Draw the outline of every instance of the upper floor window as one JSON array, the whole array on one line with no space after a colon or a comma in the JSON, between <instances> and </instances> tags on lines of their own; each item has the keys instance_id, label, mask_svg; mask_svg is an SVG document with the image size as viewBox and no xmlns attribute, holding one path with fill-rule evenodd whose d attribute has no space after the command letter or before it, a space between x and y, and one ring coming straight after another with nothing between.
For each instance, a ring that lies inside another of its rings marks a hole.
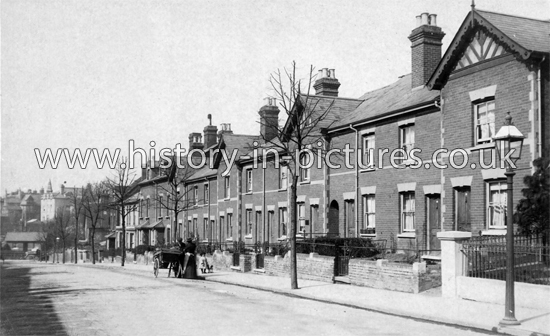
<instances>
[{"instance_id":1,"label":"upper floor window","mask_svg":"<svg viewBox=\"0 0 550 336\"><path fill-rule=\"evenodd\" d=\"M194 190L194 205L198 205L199 201L198 190L198 186L195 186L193 190Z\"/></svg>"},{"instance_id":2,"label":"upper floor window","mask_svg":"<svg viewBox=\"0 0 550 336\"><path fill-rule=\"evenodd\" d=\"M169 194L167 195L166 206L165 208L166 210L165 216L169 216L171 208L170 209L171 205L170 202L171 198Z\"/></svg>"},{"instance_id":3,"label":"upper floor window","mask_svg":"<svg viewBox=\"0 0 550 336\"><path fill-rule=\"evenodd\" d=\"M147 217L148 219L149 215L150 201L150 200L148 197L146 200L146 204L145 217Z\"/></svg>"},{"instance_id":4,"label":"upper floor window","mask_svg":"<svg viewBox=\"0 0 550 336\"><path fill-rule=\"evenodd\" d=\"M402 232L415 232L415 192L404 192L400 194L401 224L401 228Z\"/></svg>"},{"instance_id":5,"label":"upper floor window","mask_svg":"<svg viewBox=\"0 0 550 336\"><path fill-rule=\"evenodd\" d=\"M252 192L253 188L252 170L253 169L247 169L246 172L246 192L248 193Z\"/></svg>"},{"instance_id":6,"label":"upper floor window","mask_svg":"<svg viewBox=\"0 0 550 336\"><path fill-rule=\"evenodd\" d=\"M229 199L230 197L230 176L225 176L224 179L224 197L225 199Z\"/></svg>"},{"instance_id":7,"label":"upper floor window","mask_svg":"<svg viewBox=\"0 0 550 336\"><path fill-rule=\"evenodd\" d=\"M495 100L490 100L480 103L474 104L475 136L475 144L479 144L484 143L491 142L493 137L495 134Z\"/></svg>"},{"instance_id":8,"label":"upper floor window","mask_svg":"<svg viewBox=\"0 0 550 336\"><path fill-rule=\"evenodd\" d=\"M410 124L412 125L408 125L400 127L400 148L404 150L406 152L407 158L408 159L410 151L414 148L415 144L415 133L414 124Z\"/></svg>"},{"instance_id":9,"label":"upper floor window","mask_svg":"<svg viewBox=\"0 0 550 336\"><path fill-rule=\"evenodd\" d=\"M495 229L502 228L506 227L507 201L507 185L505 181L489 182L487 188L487 220L489 229Z\"/></svg>"},{"instance_id":10,"label":"upper floor window","mask_svg":"<svg viewBox=\"0 0 550 336\"><path fill-rule=\"evenodd\" d=\"M162 215L162 208L164 205L163 200L163 196L161 195L158 196L157 209L157 217L163 216Z\"/></svg>"},{"instance_id":11,"label":"upper floor window","mask_svg":"<svg viewBox=\"0 0 550 336\"><path fill-rule=\"evenodd\" d=\"M310 180L310 173L311 169L310 168L306 168L310 163L310 156L307 154L302 154L300 157L300 166L301 164L300 173L300 178L301 182L309 182Z\"/></svg>"},{"instance_id":12,"label":"upper floor window","mask_svg":"<svg viewBox=\"0 0 550 336\"><path fill-rule=\"evenodd\" d=\"M280 166L279 171L279 189L286 189L288 185L288 167L286 166Z\"/></svg>"},{"instance_id":13,"label":"upper floor window","mask_svg":"<svg viewBox=\"0 0 550 336\"><path fill-rule=\"evenodd\" d=\"M362 165L368 167L372 167L374 166L374 162L375 140L375 136L374 132L369 134L363 136L363 148Z\"/></svg>"},{"instance_id":14,"label":"upper floor window","mask_svg":"<svg viewBox=\"0 0 550 336\"><path fill-rule=\"evenodd\" d=\"M209 190L209 186L208 184L204 184L204 204L209 204L209 197L210 199Z\"/></svg>"}]
</instances>

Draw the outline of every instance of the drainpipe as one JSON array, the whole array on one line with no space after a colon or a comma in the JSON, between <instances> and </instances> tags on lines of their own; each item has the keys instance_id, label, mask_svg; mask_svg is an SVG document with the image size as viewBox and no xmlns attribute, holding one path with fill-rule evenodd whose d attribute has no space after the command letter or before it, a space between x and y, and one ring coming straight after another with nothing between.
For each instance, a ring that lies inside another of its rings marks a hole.
<instances>
[{"instance_id":1,"label":"drainpipe","mask_svg":"<svg viewBox=\"0 0 550 336\"><path fill-rule=\"evenodd\" d=\"M238 172L237 177L237 200L238 220L238 241L242 241L242 166L238 165L237 168Z\"/></svg>"},{"instance_id":2,"label":"drainpipe","mask_svg":"<svg viewBox=\"0 0 550 336\"><path fill-rule=\"evenodd\" d=\"M359 138L359 133L357 129L356 129L350 124L349 126L351 130L355 131L356 136L355 139L355 154L356 158L355 167L355 207L354 211L355 219L355 236L359 238L359 194Z\"/></svg>"},{"instance_id":3,"label":"drainpipe","mask_svg":"<svg viewBox=\"0 0 550 336\"><path fill-rule=\"evenodd\" d=\"M208 216L207 223L210 225L208 225L210 228L209 242L211 243L213 240L213 233L214 229L210 222L211 222L211 215L210 188L210 184L208 180L209 179L205 177L205 180L208 186L208 195L205 196L208 197ZM206 232L205 235L206 237Z\"/></svg>"},{"instance_id":4,"label":"drainpipe","mask_svg":"<svg viewBox=\"0 0 550 336\"><path fill-rule=\"evenodd\" d=\"M263 239L262 243L266 242L266 235L268 241L271 233L269 232L266 233L266 210L267 212L266 205L266 197L265 188L266 184L265 180L266 174L266 169L262 169L262 214L263 234Z\"/></svg>"},{"instance_id":5,"label":"drainpipe","mask_svg":"<svg viewBox=\"0 0 550 336\"><path fill-rule=\"evenodd\" d=\"M538 95L538 112L537 110L538 118L538 135L537 140L538 142L537 147L538 153L538 157L542 157L542 147L541 149L542 143L541 125L542 123L541 119L542 101L541 80L541 73L542 63L545 61L546 57L545 55L539 64L539 65L537 73Z\"/></svg>"}]
</instances>

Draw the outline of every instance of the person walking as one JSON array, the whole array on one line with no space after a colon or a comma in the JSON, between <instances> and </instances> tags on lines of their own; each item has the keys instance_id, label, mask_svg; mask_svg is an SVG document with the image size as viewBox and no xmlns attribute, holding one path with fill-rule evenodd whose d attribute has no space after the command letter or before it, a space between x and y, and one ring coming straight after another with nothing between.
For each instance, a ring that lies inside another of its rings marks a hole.
<instances>
[{"instance_id":1,"label":"person walking","mask_svg":"<svg viewBox=\"0 0 550 336\"><path fill-rule=\"evenodd\" d=\"M188 238L185 247L183 251L185 258L183 270L183 278L190 279L197 279L197 268L195 252L196 250L196 246L192 238Z\"/></svg>"}]
</instances>

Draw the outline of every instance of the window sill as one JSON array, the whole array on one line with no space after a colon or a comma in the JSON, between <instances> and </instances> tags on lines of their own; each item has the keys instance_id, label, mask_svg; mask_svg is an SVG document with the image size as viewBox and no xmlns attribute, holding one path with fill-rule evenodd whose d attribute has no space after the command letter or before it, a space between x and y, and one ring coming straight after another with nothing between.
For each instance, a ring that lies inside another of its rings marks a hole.
<instances>
[{"instance_id":1,"label":"window sill","mask_svg":"<svg viewBox=\"0 0 550 336\"><path fill-rule=\"evenodd\" d=\"M503 236L507 234L506 228L497 228L499 229L494 229L486 230L482 231L482 236Z\"/></svg>"},{"instance_id":2,"label":"window sill","mask_svg":"<svg viewBox=\"0 0 550 336\"><path fill-rule=\"evenodd\" d=\"M226 238L226 241L229 242L233 242L233 238Z\"/></svg>"},{"instance_id":3,"label":"window sill","mask_svg":"<svg viewBox=\"0 0 550 336\"><path fill-rule=\"evenodd\" d=\"M281 192L285 191L286 193L287 189L288 188L282 188L277 190L280 192Z\"/></svg>"},{"instance_id":4,"label":"window sill","mask_svg":"<svg viewBox=\"0 0 550 336\"><path fill-rule=\"evenodd\" d=\"M376 237L376 234L360 234L360 237L365 237L365 238L369 237L368 238L372 237Z\"/></svg>"},{"instance_id":5,"label":"window sill","mask_svg":"<svg viewBox=\"0 0 550 336\"><path fill-rule=\"evenodd\" d=\"M307 181L303 181L299 182L299 185L307 185L311 183L309 180Z\"/></svg>"},{"instance_id":6,"label":"window sill","mask_svg":"<svg viewBox=\"0 0 550 336\"><path fill-rule=\"evenodd\" d=\"M287 240L287 236L285 235L286 236L282 236L277 239L278 241L282 241Z\"/></svg>"},{"instance_id":7,"label":"window sill","mask_svg":"<svg viewBox=\"0 0 550 336\"><path fill-rule=\"evenodd\" d=\"M402 238L411 239L416 237L416 236L415 232L406 232L404 233L399 234L398 233L397 238Z\"/></svg>"},{"instance_id":8,"label":"window sill","mask_svg":"<svg viewBox=\"0 0 550 336\"><path fill-rule=\"evenodd\" d=\"M467 149L467 152L471 152L485 149L489 148L493 148L495 147L495 143L493 142L489 142L491 143L486 143L478 144L473 147Z\"/></svg>"},{"instance_id":9,"label":"window sill","mask_svg":"<svg viewBox=\"0 0 550 336\"><path fill-rule=\"evenodd\" d=\"M253 239L252 234L249 234L244 237L246 239L252 239L252 237Z\"/></svg>"},{"instance_id":10,"label":"window sill","mask_svg":"<svg viewBox=\"0 0 550 336\"><path fill-rule=\"evenodd\" d=\"M361 173L372 172L376 170L376 168L372 167L371 168L361 169L358 171Z\"/></svg>"},{"instance_id":11,"label":"window sill","mask_svg":"<svg viewBox=\"0 0 550 336\"><path fill-rule=\"evenodd\" d=\"M224 198L223 201L230 201L230 198Z\"/></svg>"},{"instance_id":12,"label":"window sill","mask_svg":"<svg viewBox=\"0 0 550 336\"><path fill-rule=\"evenodd\" d=\"M254 193L252 191L249 191L245 192L245 195L251 195Z\"/></svg>"}]
</instances>

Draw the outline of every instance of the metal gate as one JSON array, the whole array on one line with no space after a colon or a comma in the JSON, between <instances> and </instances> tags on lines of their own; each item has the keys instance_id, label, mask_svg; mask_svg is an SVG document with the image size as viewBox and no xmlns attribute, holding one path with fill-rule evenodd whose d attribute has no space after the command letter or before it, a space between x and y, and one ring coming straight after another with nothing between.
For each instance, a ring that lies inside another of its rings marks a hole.
<instances>
[{"instance_id":1,"label":"metal gate","mask_svg":"<svg viewBox=\"0 0 550 336\"><path fill-rule=\"evenodd\" d=\"M341 245L335 245L335 276L348 276L349 272L349 258L350 260L349 250L346 241L343 246Z\"/></svg>"}]
</instances>

